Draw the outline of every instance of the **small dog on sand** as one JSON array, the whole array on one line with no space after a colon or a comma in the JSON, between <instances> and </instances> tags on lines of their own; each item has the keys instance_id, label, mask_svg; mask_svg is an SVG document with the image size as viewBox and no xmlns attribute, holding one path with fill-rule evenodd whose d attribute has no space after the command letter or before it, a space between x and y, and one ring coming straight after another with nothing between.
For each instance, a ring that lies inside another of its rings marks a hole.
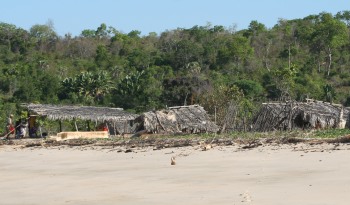
<instances>
[{"instance_id":1,"label":"small dog on sand","mask_svg":"<svg viewBox=\"0 0 350 205\"><path fill-rule=\"evenodd\" d=\"M175 157L171 157L171 165L175 165L176 164L175 159Z\"/></svg>"}]
</instances>

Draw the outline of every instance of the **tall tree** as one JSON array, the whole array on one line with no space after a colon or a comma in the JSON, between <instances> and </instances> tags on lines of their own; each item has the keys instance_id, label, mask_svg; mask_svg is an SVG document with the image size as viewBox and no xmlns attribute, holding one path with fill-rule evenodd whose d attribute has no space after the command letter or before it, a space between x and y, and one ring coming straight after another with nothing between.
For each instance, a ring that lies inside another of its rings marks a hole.
<instances>
[{"instance_id":1,"label":"tall tree","mask_svg":"<svg viewBox=\"0 0 350 205\"><path fill-rule=\"evenodd\" d=\"M335 18L329 13L321 13L319 17L319 21L315 24L315 29L312 40L315 47L320 49L319 52L323 51L326 53L328 61L327 64L327 76L329 76L332 64L332 57L334 50L346 44L348 40L348 30L346 24L341 21Z\"/></svg>"},{"instance_id":2,"label":"tall tree","mask_svg":"<svg viewBox=\"0 0 350 205\"><path fill-rule=\"evenodd\" d=\"M43 52L47 52L52 51L53 47L54 49L55 44L58 39L58 36L55 31L54 28L52 21L48 21L45 25L36 24L30 28L30 34L34 39L39 51Z\"/></svg>"}]
</instances>

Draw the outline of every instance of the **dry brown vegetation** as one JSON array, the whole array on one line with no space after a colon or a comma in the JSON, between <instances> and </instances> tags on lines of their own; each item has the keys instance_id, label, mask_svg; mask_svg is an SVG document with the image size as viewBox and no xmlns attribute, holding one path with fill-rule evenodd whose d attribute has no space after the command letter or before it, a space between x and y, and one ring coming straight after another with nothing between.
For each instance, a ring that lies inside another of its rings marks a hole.
<instances>
[{"instance_id":1,"label":"dry brown vegetation","mask_svg":"<svg viewBox=\"0 0 350 205\"><path fill-rule=\"evenodd\" d=\"M111 151L124 152L133 152L142 149L149 149L158 150L167 148L184 147L198 147L205 151L208 146L212 147L221 146L237 146L242 149L250 149L262 146L269 146L267 145L278 146L284 144L289 144L293 145L301 143L309 145L322 144L329 144L350 143L350 135L345 135L337 137L332 137L328 138L322 137L305 137L305 135L293 133L269 133L270 137L261 137L265 133L261 133L259 137L257 134L249 136L245 135L240 136L242 137L223 135L216 135L208 136L194 135L172 136L147 135L136 138L113 137L108 139L76 139L57 141L53 138L43 139L20 139L0 140L0 146L11 145L20 148L34 148L65 147L71 148L76 147L80 147L81 149L92 148L107 149Z\"/></svg>"}]
</instances>

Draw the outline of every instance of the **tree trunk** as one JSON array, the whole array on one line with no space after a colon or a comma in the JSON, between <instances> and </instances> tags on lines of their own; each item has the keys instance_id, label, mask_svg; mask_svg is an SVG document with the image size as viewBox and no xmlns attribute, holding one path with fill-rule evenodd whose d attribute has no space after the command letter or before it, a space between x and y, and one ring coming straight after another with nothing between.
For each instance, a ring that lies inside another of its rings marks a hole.
<instances>
[{"instance_id":1,"label":"tree trunk","mask_svg":"<svg viewBox=\"0 0 350 205\"><path fill-rule=\"evenodd\" d=\"M42 138L43 137L42 130L41 126L39 126L40 137Z\"/></svg>"},{"instance_id":2,"label":"tree trunk","mask_svg":"<svg viewBox=\"0 0 350 205\"><path fill-rule=\"evenodd\" d=\"M331 75L330 74L331 65L332 61L332 56L331 49L332 48L328 47L328 55L329 61L327 71L327 76Z\"/></svg>"},{"instance_id":3,"label":"tree trunk","mask_svg":"<svg viewBox=\"0 0 350 205\"><path fill-rule=\"evenodd\" d=\"M265 66L268 71L270 71L268 60L268 58L270 46L271 43L269 42L266 46L265 61Z\"/></svg>"},{"instance_id":4,"label":"tree trunk","mask_svg":"<svg viewBox=\"0 0 350 205\"><path fill-rule=\"evenodd\" d=\"M289 70L291 67L291 49L289 44L288 51L288 60Z\"/></svg>"},{"instance_id":5,"label":"tree trunk","mask_svg":"<svg viewBox=\"0 0 350 205\"><path fill-rule=\"evenodd\" d=\"M220 134L223 134L226 128L226 121L223 125L222 130L221 128Z\"/></svg>"},{"instance_id":6,"label":"tree trunk","mask_svg":"<svg viewBox=\"0 0 350 205\"><path fill-rule=\"evenodd\" d=\"M321 63L319 59L318 60L318 72L321 73Z\"/></svg>"},{"instance_id":7,"label":"tree trunk","mask_svg":"<svg viewBox=\"0 0 350 205\"><path fill-rule=\"evenodd\" d=\"M186 93L185 99L184 100L184 104L182 105L187 106L187 98L189 94L190 93Z\"/></svg>"},{"instance_id":8,"label":"tree trunk","mask_svg":"<svg viewBox=\"0 0 350 205\"><path fill-rule=\"evenodd\" d=\"M292 116L293 108L293 104L291 101L288 115L288 131L292 130Z\"/></svg>"}]
</instances>

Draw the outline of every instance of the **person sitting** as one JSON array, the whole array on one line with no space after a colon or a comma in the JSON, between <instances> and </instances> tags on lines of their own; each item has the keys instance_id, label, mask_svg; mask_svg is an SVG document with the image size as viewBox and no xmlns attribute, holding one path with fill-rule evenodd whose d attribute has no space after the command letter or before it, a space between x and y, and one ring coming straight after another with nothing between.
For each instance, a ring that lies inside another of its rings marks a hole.
<instances>
[{"instance_id":1,"label":"person sitting","mask_svg":"<svg viewBox=\"0 0 350 205\"><path fill-rule=\"evenodd\" d=\"M19 126L19 134L18 132L17 138L24 138L26 136L27 128L28 125L26 120L22 120Z\"/></svg>"},{"instance_id":2,"label":"person sitting","mask_svg":"<svg viewBox=\"0 0 350 205\"><path fill-rule=\"evenodd\" d=\"M37 136L37 128L34 126L30 128L29 131L29 137L34 138L38 137Z\"/></svg>"}]
</instances>

